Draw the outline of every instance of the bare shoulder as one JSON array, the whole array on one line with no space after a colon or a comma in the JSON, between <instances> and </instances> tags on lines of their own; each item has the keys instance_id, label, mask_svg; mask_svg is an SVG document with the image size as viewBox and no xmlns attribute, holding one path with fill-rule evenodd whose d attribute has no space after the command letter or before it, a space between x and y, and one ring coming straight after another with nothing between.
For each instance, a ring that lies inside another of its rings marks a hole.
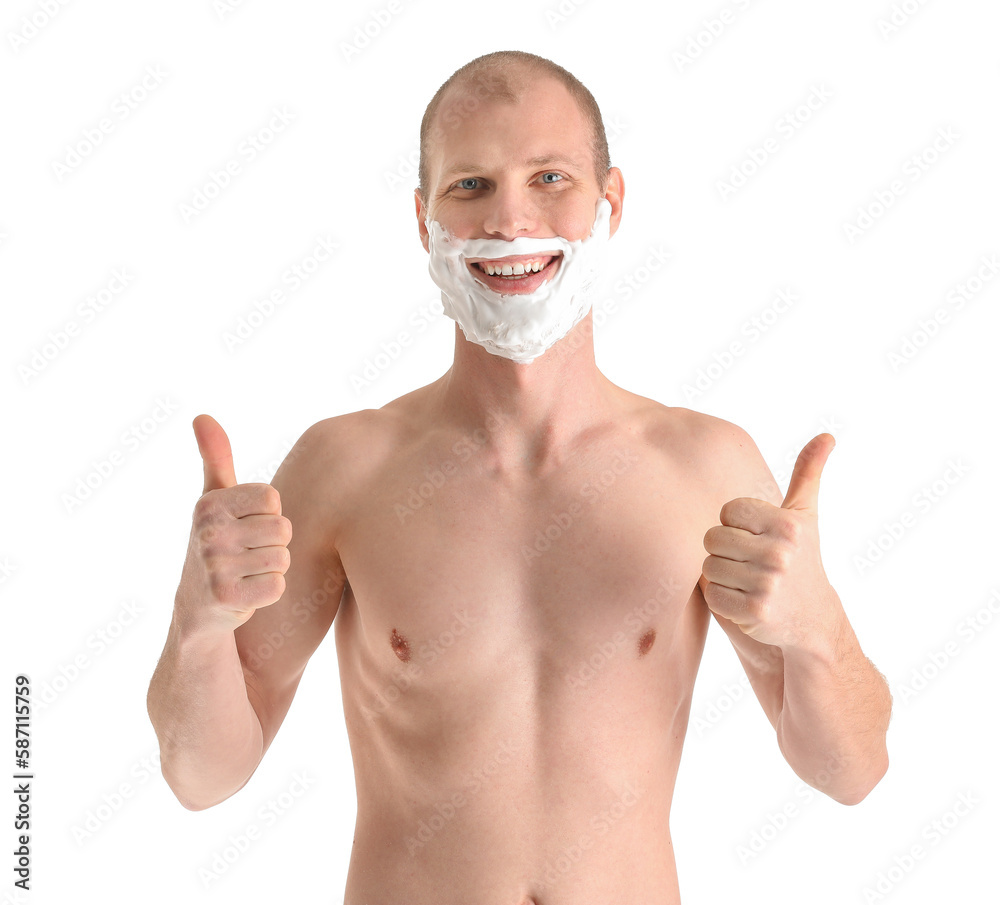
<instances>
[{"instance_id":1,"label":"bare shoulder","mask_svg":"<svg viewBox=\"0 0 1000 905\"><path fill-rule=\"evenodd\" d=\"M632 414L626 420L639 426L644 439L658 448L674 452L689 454L696 457L692 464L730 459L729 451L733 445L737 447L750 438L745 431L728 421L683 407L665 405L655 400L627 392L626 403Z\"/></svg>"},{"instance_id":2,"label":"bare shoulder","mask_svg":"<svg viewBox=\"0 0 1000 905\"><path fill-rule=\"evenodd\" d=\"M718 417L688 410L683 410L690 413L691 420L696 424L704 464L719 485L726 488L725 495L728 499L746 497L764 500L780 506L782 498L777 483L755 441L745 429L734 423Z\"/></svg>"},{"instance_id":3,"label":"bare shoulder","mask_svg":"<svg viewBox=\"0 0 1000 905\"><path fill-rule=\"evenodd\" d=\"M296 445L309 457L314 467L339 474L349 480L361 479L367 474L374 474L398 452L400 444L409 441L426 427L421 419L426 387L394 399L379 409L365 409L330 417L315 423L305 431ZM289 454L290 459L297 451L294 447Z\"/></svg>"},{"instance_id":4,"label":"bare shoulder","mask_svg":"<svg viewBox=\"0 0 1000 905\"><path fill-rule=\"evenodd\" d=\"M327 540L335 543L337 527L349 519L356 507L364 506L367 494L384 470L392 467L402 448L416 436L420 435L419 420L415 413L419 407L419 394L415 392L398 398L379 409L365 409L329 417L314 423L304 431L287 456L272 481L285 499L286 493L301 500L301 509L310 508L327 528Z\"/></svg>"},{"instance_id":5,"label":"bare shoulder","mask_svg":"<svg viewBox=\"0 0 1000 905\"><path fill-rule=\"evenodd\" d=\"M282 464L282 469L287 466L302 478L318 478L322 476L342 479L349 482L359 477L391 450L392 418L387 416L383 410L365 409L326 418L315 423L304 431Z\"/></svg>"},{"instance_id":6,"label":"bare shoulder","mask_svg":"<svg viewBox=\"0 0 1000 905\"><path fill-rule=\"evenodd\" d=\"M347 487L354 486L379 467L392 452L400 428L398 415L384 409L365 409L329 417L313 424L304 431L286 457L275 477L284 472L298 484L303 482L328 488L335 486Z\"/></svg>"},{"instance_id":7,"label":"bare shoulder","mask_svg":"<svg viewBox=\"0 0 1000 905\"><path fill-rule=\"evenodd\" d=\"M781 497L776 483L756 443L745 429L728 420L686 408L666 406L643 397L635 397L644 401L640 411L646 439L652 445L667 452L684 466L689 476L719 490L720 496L727 500L739 497L751 497L780 503Z\"/></svg>"}]
</instances>

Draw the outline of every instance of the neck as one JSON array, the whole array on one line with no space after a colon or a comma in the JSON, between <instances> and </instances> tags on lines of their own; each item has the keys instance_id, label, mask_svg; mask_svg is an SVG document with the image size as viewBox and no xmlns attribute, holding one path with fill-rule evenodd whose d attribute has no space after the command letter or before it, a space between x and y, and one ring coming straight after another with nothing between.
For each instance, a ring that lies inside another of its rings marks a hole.
<instances>
[{"instance_id":1,"label":"neck","mask_svg":"<svg viewBox=\"0 0 1000 905\"><path fill-rule=\"evenodd\" d=\"M558 466L581 431L612 416L614 386L597 368L594 357L592 311L547 352L529 364L521 364L493 354L466 339L456 323L455 361L438 383L442 410L459 423L461 429L491 453L494 464L506 470L540 469L546 466Z\"/></svg>"}]
</instances>

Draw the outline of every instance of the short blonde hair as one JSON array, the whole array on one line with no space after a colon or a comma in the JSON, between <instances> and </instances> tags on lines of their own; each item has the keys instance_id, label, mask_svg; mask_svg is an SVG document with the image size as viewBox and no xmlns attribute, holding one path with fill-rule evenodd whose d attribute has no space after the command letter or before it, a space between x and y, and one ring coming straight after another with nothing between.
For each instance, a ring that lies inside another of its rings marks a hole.
<instances>
[{"instance_id":1,"label":"short blonde hair","mask_svg":"<svg viewBox=\"0 0 1000 905\"><path fill-rule=\"evenodd\" d=\"M476 58L455 71L439 88L426 108L420 129L419 192L426 203L429 173L428 159L432 140L442 141L446 136L445 127L434 123L437 111L447 91L452 87L465 89L473 95L468 104L470 112L485 100L499 100L512 103L519 99L530 84L532 77L549 76L564 85L576 101L591 127L591 147L597 181L602 192L606 190L611 165L606 134L599 106L590 91L570 72L546 58L522 51L496 51Z\"/></svg>"}]
</instances>

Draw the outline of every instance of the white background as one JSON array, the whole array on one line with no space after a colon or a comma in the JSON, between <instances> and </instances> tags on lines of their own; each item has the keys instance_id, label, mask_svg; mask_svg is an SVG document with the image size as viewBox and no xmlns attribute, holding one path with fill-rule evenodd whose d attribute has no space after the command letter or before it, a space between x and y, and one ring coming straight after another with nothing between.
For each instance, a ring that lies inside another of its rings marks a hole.
<instances>
[{"instance_id":1,"label":"white background","mask_svg":"<svg viewBox=\"0 0 1000 905\"><path fill-rule=\"evenodd\" d=\"M414 317L437 298L417 237L412 196L420 115L435 90L457 67L488 50L523 49L549 57L579 76L600 102L627 190L596 329L598 364L615 383L669 405L687 406L736 422L753 436L784 489L797 451L826 429L838 439L823 476L820 522L825 567L868 654L888 678L895 697L888 774L862 805L847 808L806 789L785 763L727 639L714 623L698 680L671 823L684 902L987 902L996 877L998 616L996 421L997 278L986 280L961 309L949 301L999 249L998 7L987 0L908 3L887 33L892 2L691 2L662 8L631 1L466 4L436 0L363 3L276 2L143 4L106 0L57 7L13 0L0 15L0 260L4 518L0 524L1 681L26 672L34 685L33 893L18 898L12 888L12 821L3 818L0 903L340 902L352 843L355 797L332 634L311 661L284 726L248 787L207 812L185 812L155 769L156 740L145 710L146 688L164 641L202 474L190 420L210 412L230 433L239 481L268 480L295 439L318 419L382 404L439 376L450 364L454 325L440 315L420 330ZM223 340L325 236L339 251L234 349ZM253 824L261 838L207 887L198 873ZM278 108L292 120L252 162L237 151ZM202 212L186 218L181 210L234 158L242 169ZM777 151L727 199L718 186L770 138ZM797 300L754 342L745 328L784 288ZM897 180L905 191L853 239L845 228ZM90 321L77 309L124 269L130 282ZM141 85L147 67L164 75L123 119L115 99ZM106 116L113 127L75 166L70 153ZM2 716L3 774L12 773L12 694ZM394 358L376 358L404 330L412 341ZM941 308L949 314L931 339L920 325ZM641 269L655 249L671 257L656 273ZM304 795L287 795L297 772L313 780ZM895 860L918 844L923 856L904 871ZM744 353L723 367L717 357L739 340ZM685 393L702 369L710 383L701 396ZM275 821L262 815L285 793L288 806ZM977 802L970 813L950 814L961 794ZM794 813L779 832L771 818L789 805ZM79 329L60 349L54 343L72 321ZM908 338L922 345L894 366ZM623 280L645 281L628 297Z\"/></svg>"}]
</instances>

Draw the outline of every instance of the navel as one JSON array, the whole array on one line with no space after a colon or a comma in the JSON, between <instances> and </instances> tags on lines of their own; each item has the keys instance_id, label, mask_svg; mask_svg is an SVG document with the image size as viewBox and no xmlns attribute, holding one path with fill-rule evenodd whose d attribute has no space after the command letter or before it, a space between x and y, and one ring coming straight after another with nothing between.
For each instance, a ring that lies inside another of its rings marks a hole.
<instances>
[{"instance_id":1,"label":"navel","mask_svg":"<svg viewBox=\"0 0 1000 905\"><path fill-rule=\"evenodd\" d=\"M640 657L645 656L652 647L656 638L656 631L650 627L642 636L639 640L637 645L638 649L638 653Z\"/></svg>"},{"instance_id":2,"label":"navel","mask_svg":"<svg viewBox=\"0 0 1000 905\"><path fill-rule=\"evenodd\" d=\"M393 627L390 638L390 644L397 657L404 662L410 660L410 653L409 642Z\"/></svg>"}]
</instances>

